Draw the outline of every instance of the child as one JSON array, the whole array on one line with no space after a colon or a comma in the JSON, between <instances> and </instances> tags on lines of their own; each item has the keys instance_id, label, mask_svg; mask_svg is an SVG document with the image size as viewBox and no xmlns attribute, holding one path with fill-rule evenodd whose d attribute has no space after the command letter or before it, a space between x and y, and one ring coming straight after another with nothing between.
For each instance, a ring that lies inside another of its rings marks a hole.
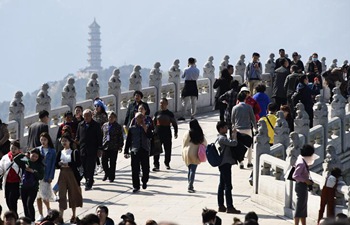
<instances>
[{"instance_id":1,"label":"child","mask_svg":"<svg viewBox=\"0 0 350 225\"><path fill-rule=\"evenodd\" d=\"M324 210L326 205L327 205L327 217L330 218L328 217L334 218L335 214L335 194L339 177L341 177L342 171L338 168L333 168L330 175L327 178L325 184L322 189L321 197L320 210L319 209L318 224L323 217Z\"/></svg>"},{"instance_id":2,"label":"child","mask_svg":"<svg viewBox=\"0 0 350 225\"><path fill-rule=\"evenodd\" d=\"M23 154L19 156L14 159L15 163L23 170L22 178L21 191L21 197L23 205L24 212L26 217L30 218L33 223L35 220L35 215L34 202L36 198L38 191L39 184L39 180L43 179L44 175L44 166L42 163L42 159L41 154L39 149L35 148L30 151L29 159Z\"/></svg>"},{"instance_id":3,"label":"child","mask_svg":"<svg viewBox=\"0 0 350 225\"><path fill-rule=\"evenodd\" d=\"M40 151L41 155L43 158L43 162L45 167L44 178L43 180L39 181L39 189L38 194L37 203L39 214L38 222L42 220L43 218L43 210L42 203L43 201L49 213L50 209L50 200L53 199L53 195L52 190L51 183L54 178L56 158L56 152L54 148L53 143L50 136L47 132L43 132L40 136L40 141L42 145L38 148Z\"/></svg>"},{"instance_id":4,"label":"child","mask_svg":"<svg viewBox=\"0 0 350 225\"><path fill-rule=\"evenodd\" d=\"M218 133L219 131L218 142L220 146L220 151L222 158L222 162L219 167L220 175L220 181L218 189L218 200L219 212L223 212L239 214L242 212L236 209L233 205L232 194L232 180L231 169L232 165L236 163L236 160L232 158L231 147L237 146L237 130L233 128L231 139L228 139L226 135L228 128L226 122L219 121L216 126ZM225 193L227 209L224 205L224 191Z\"/></svg>"}]
</instances>

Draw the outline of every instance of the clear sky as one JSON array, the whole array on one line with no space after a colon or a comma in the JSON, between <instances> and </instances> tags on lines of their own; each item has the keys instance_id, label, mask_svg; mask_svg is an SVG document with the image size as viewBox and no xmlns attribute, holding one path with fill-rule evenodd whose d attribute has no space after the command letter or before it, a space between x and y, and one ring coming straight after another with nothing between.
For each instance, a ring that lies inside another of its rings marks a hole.
<instances>
[{"instance_id":1,"label":"clear sky","mask_svg":"<svg viewBox=\"0 0 350 225\"><path fill-rule=\"evenodd\" d=\"M175 58L179 58L181 68L185 67L186 59L191 56L197 58L199 69L203 66L209 56L212 55L217 69L224 55L228 54L231 58L230 63L235 64L242 53L247 55L246 60L250 59L252 52L260 52L263 63L267 60L269 53L273 52L277 55L279 48L285 48L289 56L294 51L298 51L305 61L312 52L318 52L320 57L326 56L328 66L334 58L338 58L338 64L342 64L345 59L350 59L350 34L349 30L350 16L350 1L346 0L222 0L134 0L130 1L108 0L0 0L0 101L12 99L15 91L31 92L40 87L42 83L61 79L69 73L73 73L87 65L88 27L95 18L101 27L102 49L102 66L107 67L128 64L139 64L143 67L151 68L156 61L161 61L161 70L168 70Z\"/></svg>"}]
</instances>

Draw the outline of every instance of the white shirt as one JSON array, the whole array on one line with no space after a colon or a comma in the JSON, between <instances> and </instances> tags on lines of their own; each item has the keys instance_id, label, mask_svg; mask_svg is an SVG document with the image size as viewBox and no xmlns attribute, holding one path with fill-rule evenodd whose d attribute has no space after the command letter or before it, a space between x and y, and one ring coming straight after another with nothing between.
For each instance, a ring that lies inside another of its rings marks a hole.
<instances>
[{"instance_id":1,"label":"white shirt","mask_svg":"<svg viewBox=\"0 0 350 225\"><path fill-rule=\"evenodd\" d=\"M72 161L71 156L72 150L70 149L66 149L68 150L62 150L61 153L60 161L63 163L68 163Z\"/></svg>"},{"instance_id":2,"label":"white shirt","mask_svg":"<svg viewBox=\"0 0 350 225\"><path fill-rule=\"evenodd\" d=\"M335 177L331 175L327 178L326 183L326 187L333 188L335 186L336 182L336 177Z\"/></svg>"}]
</instances>

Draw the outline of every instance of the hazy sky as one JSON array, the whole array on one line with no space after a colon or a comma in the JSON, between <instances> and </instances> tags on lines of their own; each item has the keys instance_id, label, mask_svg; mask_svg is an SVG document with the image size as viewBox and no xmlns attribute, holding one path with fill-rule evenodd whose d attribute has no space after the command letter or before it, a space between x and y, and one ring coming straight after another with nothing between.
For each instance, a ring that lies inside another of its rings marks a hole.
<instances>
[{"instance_id":1,"label":"hazy sky","mask_svg":"<svg viewBox=\"0 0 350 225\"><path fill-rule=\"evenodd\" d=\"M108 0L99 1L83 0L0 0L0 101L12 99L16 90L30 92L40 87L42 83L61 79L69 73L73 73L87 65L88 27L95 17L101 27L102 51L102 66L107 67L128 64L139 64L143 67L151 68L156 61L161 61L161 70L168 70L174 59L179 58L181 68L185 67L187 58L191 56L196 58L200 69L211 54L217 69L224 55L229 54L231 64L235 64L242 53L246 54L246 60L250 59L252 52L256 51L261 54L263 63L272 51L277 55L279 48L285 48L289 56L294 51L298 51L305 61L312 52L318 52L320 57L325 55L329 66L332 59L337 58L339 64L349 57L350 48L349 15L350 4L349 0L220 0L134 0L130 1Z\"/></svg>"}]
</instances>

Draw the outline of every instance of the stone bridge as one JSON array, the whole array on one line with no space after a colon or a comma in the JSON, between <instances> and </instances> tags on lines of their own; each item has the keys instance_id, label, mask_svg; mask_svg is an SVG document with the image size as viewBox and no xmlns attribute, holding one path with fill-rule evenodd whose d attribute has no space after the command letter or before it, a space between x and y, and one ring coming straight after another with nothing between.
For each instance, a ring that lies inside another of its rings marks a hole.
<instances>
[{"instance_id":1,"label":"stone bridge","mask_svg":"<svg viewBox=\"0 0 350 225\"><path fill-rule=\"evenodd\" d=\"M338 186L338 210L347 210L346 204L349 198L348 187L346 183L350 181L349 173L350 165L350 114L350 107L345 98L340 95L337 88L334 92L333 101L328 104L329 95L325 86L326 91L317 97L317 102L314 106L314 127L309 130L309 119L301 103L298 106L297 116L295 120L295 132L289 133L288 123L284 119L281 112L275 128L275 144L270 147L267 134L267 128L264 121L259 122L259 132L255 139L255 148L254 180L252 200L258 204L271 206L270 208L282 215L292 217L295 199L293 183L285 180L284 176L294 158L299 154L300 147L305 143L312 144L320 157L311 168L312 177L315 182L313 193L309 200L314 203L309 205L310 218L317 219L317 214L320 190L330 169L335 166L341 167L345 173L344 182L340 182ZM63 121L63 114L68 110L72 111L77 104L85 108L93 109L93 99L98 96L105 102L109 110L113 110L117 113L119 122L123 123L128 103L133 100L133 90L141 90L144 95L143 100L148 103L152 114L159 108L158 103L160 98L164 97L168 99L170 110L176 113L181 111L181 103L180 94L184 84L181 80L181 71L179 67L179 60L175 60L173 65L169 70L168 83L162 84L162 74L160 70L160 62L155 64L149 75L149 87L141 87L141 81L140 66L136 65L130 77L129 91L121 92L121 83L119 77L119 72L117 68L111 75L108 85L108 96L99 96L98 74L93 73L86 87L86 100L76 103L75 95L74 78L70 77L62 92L62 106L51 109L48 86L44 85L37 97L37 111L44 109L49 111L51 120L49 132L54 141L59 126ZM28 127L38 119L38 114L24 116L25 108L22 102L22 92L18 91L10 104L8 128L12 139L20 139L22 146L26 144ZM199 94L198 101L198 113L210 113L213 109L215 91L212 87L215 79L215 69L213 65L213 58L209 57L203 68L203 76L197 81ZM265 65L265 72L262 76L262 81L267 87L266 93L271 95L272 89L273 56ZM244 77L243 72L245 68L244 59L240 58L236 66L236 74L232 77L242 83ZM227 66L229 57L225 56L220 66L220 70ZM215 134L215 128L208 133ZM204 115L202 121L207 120Z\"/></svg>"}]
</instances>

